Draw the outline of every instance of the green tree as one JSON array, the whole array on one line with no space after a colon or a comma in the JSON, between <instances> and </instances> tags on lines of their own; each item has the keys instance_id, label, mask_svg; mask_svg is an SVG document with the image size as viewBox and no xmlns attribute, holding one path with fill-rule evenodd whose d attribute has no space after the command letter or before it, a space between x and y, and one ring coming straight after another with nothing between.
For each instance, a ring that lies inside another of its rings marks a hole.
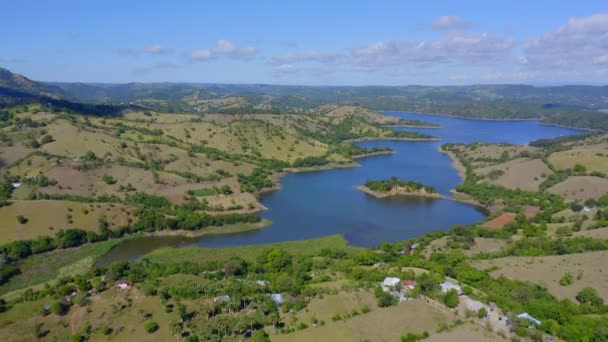
<instances>
[{"instance_id":1,"label":"green tree","mask_svg":"<svg viewBox=\"0 0 608 342\"><path fill-rule=\"evenodd\" d=\"M69 311L70 307L70 305L64 301L60 300L62 301L57 301L51 304L51 309L50 307L51 312L55 314L60 316L64 315Z\"/></svg>"},{"instance_id":2,"label":"green tree","mask_svg":"<svg viewBox=\"0 0 608 342\"><path fill-rule=\"evenodd\" d=\"M159 327L157 323L151 320L146 320L143 325L144 326L144 330L149 333L153 333L158 330Z\"/></svg>"},{"instance_id":3,"label":"green tree","mask_svg":"<svg viewBox=\"0 0 608 342\"><path fill-rule=\"evenodd\" d=\"M603 298L599 296L596 290L590 287L586 287L577 293L576 298L581 304L587 304L598 307L603 305L605 303L604 302Z\"/></svg>"},{"instance_id":4,"label":"green tree","mask_svg":"<svg viewBox=\"0 0 608 342\"><path fill-rule=\"evenodd\" d=\"M443 299L444 304L450 308L454 308L458 306L459 300L458 293L455 289L451 289L444 294Z\"/></svg>"}]
</instances>

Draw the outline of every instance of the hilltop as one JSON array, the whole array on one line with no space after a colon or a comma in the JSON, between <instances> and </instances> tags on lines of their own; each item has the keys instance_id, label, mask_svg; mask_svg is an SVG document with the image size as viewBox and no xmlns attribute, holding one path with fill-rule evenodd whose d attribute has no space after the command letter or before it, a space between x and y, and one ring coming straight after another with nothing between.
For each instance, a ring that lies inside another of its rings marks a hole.
<instances>
[{"instance_id":1,"label":"hilltop","mask_svg":"<svg viewBox=\"0 0 608 342\"><path fill-rule=\"evenodd\" d=\"M0 89L10 89L38 96L42 95L74 102L110 105L131 105L161 112L246 114L263 113L304 113L316 110L320 106L331 104L360 106L374 110L392 110L431 113L477 118L504 119L541 119L543 123L602 130L608 130L608 116L602 111L608 108L608 86L561 86L539 87L524 85L417 86L290 86L253 84L247 85L191 83L138 83L116 84L80 83L53 83L35 82L4 69L0 76Z\"/></svg>"}]
</instances>

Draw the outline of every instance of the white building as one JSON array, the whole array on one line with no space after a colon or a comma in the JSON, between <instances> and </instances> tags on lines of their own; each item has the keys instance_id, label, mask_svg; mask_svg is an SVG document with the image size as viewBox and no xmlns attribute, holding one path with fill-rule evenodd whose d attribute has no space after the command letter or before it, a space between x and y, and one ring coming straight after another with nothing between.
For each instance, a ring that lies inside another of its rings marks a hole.
<instances>
[{"instance_id":1,"label":"white building","mask_svg":"<svg viewBox=\"0 0 608 342\"><path fill-rule=\"evenodd\" d=\"M528 321L537 326L541 325L541 321L530 315L526 312L519 314L515 317L519 318L528 320Z\"/></svg>"},{"instance_id":2,"label":"white building","mask_svg":"<svg viewBox=\"0 0 608 342\"><path fill-rule=\"evenodd\" d=\"M279 293L275 293L270 295L270 299L277 305L282 305L285 301L283 295Z\"/></svg>"},{"instance_id":3,"label":"white building","mask_svg":"<svg viewBox=\"0 0 608 342\"><path fill-rule=\"evenodd\" d=\"M445 293L453 289L453 290L457 290L456 291L459 295L463 293L462 289L459 285L449 281L446 281L440 284L442 293Z\"/></svg>"}]
</instances>

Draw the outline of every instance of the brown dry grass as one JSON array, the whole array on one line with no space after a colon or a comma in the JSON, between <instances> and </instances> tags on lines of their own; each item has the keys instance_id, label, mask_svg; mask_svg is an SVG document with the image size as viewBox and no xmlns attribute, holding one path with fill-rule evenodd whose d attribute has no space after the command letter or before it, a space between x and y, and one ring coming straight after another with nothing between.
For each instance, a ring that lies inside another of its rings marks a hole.
<instances>
[{"instance_id":1,"label":"brown dry grass","mask_svg":"<svg viewBox=\"0 0 608 342\"><path fill-rule=\"evenodd\" d=\"M566 201L579 201L587 199L597 199L607 193L608 193L608 179L591 176L572 176L548 189L549 192L563 196Z\"/></svg>"},{"instance_id":2,"label":"brown dry grass","mask_svg":"<svg viewBox=\"0 0 608 342\"><path fill-rule=\"evenodd\" d=\"M11 205L0 208L0 244L21 240L35 239L40 236L54 236L58 230L75 227L85 230L98 231L99 219L103 217L107 219L112 228L127 225L130 219L135 220L132 207L116 204L111 205L106 203L92 204L74 202L42 200L38 201L14 201ZM28 219L27 223L21 224L16 220L17 215L22 215ZM68 222L68 214L72 216L73 224Z\"/></svg>"},{"instance_id":3,"label":"brown dry grass","mask_svg":"<svg viewBox=\"0 0 608 342\"><path fill-rule=\"evenodd\" d=\"M577 164L585 166L588 172L597 171L605 173L608 173L608 144L599 144L595 145L578 147L568 150L556 152L550 155L548 161L557 169L562 170L572 168Z\"/></svg>"},{"instance_id":4,"label":"brown dry grass","mask_svg":"<svg viewBox=\"0 0 608 342\"><path fill-rule=\"evenodd\" d=\"M470 341L483 342L508 341L510 340L473 324L465 324L448 331L437 334L432 334L426 339L423 341L432 342L442 342L446 341L455 342L472 342Z\"/></svg>"},{"instance_id":5,"label":"brown dry grass","mask_svg":"<svg viewBox=\"0 0 608 342\"><path fill-rule=\"evenodd\" d=\"M86 307L73 306L67 315L59 316L52 314L45 316L37 314L43 307L52 301L46 299L30 302L19 303L11 310L0 314L0 321L9 323L0 327L0 334L6 341L29 341L36 340L34 326L41 323L50 333L44 338L48 340L67 341L73 334L82 332L89 323L93 331L91 341L107 341L108 339L122 341L167 341L176 339L171 334L168 323L177 318L176 313L166 313L158 298L146 296L135 288L125 291L117 291L113 288L90 298L90 304ZM151 334L144 331L141 312L152 315L152 319L159 324L159 330ZM105 336L102 331L105 326L111 328L112 332L109 336ZM114 307L125 307L115 312Z\"/></svg>"},{"instance_id":6,"label":"brown dry grass","mask_svg":"<svg viewBox=\"0 0 608 342\"><path fill-rule=\"evenodd\" d=\"M490 274L494 276L504 275L508 278L545 284L550 292L559 299L566 298L574 299L578 291L585 287L591 287L597 290L599 295L608 301L608 272L605 272L605 266L608 262L608 252L604 251L555 256L533 257L508 257L490 260L473 261L473 265L479 269L485 269L496 266L500 268ZM559 286L559 281L566 272L572 274L575 282L569 286ZM582 275L581 279L576 279L580 273Z\"/></svg>"},{"instance_id":7,"label":"brown dry grass","mask_svg":"<svg viewBox=\"0 0 608 342\"><path fill-rule=\"evenodd\" d=\"M374 309L369 313L360 315L338 322L327 321L325 326L312 327L289 334L270 336L275 341L361 341L365 340L376 341L399 341L401 337L409 332L416 333L421 333L425 330L431 332L435 330L440 323L448 323L455 317L452 313L419 299L411 300L392 307Z\"/></svg>"},{"instance_id":8,"label":"brown dry grass","mask_svg":"<svg viewBox=\"0 0 608 342\"><path fill-rule=\"evenodd\" d=\"M507 188L524 190L529 191L537 191L540 185L544 179L541 175L548 175L553 173L546 164L540 159L533 159L517 158L507 162L478 169L475 172L480 175L485 175L494 170L500 170L504 172L501 176L493 180L487 180L488 183L502 186Z\"/></svg>"}]
</instances>

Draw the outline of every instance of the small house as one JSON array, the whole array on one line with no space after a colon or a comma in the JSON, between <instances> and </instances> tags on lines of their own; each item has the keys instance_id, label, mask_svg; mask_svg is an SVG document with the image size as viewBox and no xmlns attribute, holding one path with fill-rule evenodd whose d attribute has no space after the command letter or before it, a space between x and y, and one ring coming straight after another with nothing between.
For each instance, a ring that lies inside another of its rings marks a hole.
<instances>
[{"instance_id":1,"label":"small house","mask_svg":"<svg viewBox=\"0 0 608 342\"><path fill-rule=\"evenodd\" d=\"M416 250L419 246L419 243L415 243L410 246L410 250L412 251Z\"/></svg>"},{"instance_id":2,"label":"small house","mask_svg":"<svg viewBox=\"0 0 608 342\"><path fill-rule=\"evenodd\" d=\"M399 278L393 277L386 277L383 282L382 284L383 286L392 287L397 286L400 282L401 281Z\"/></svg>"},{"instance_id":3,"label":"small house","mask_svg":"<svg viewBox=\"0 0 608 342\"><path fill-rule=\"evenodd\" d=\"M269 282L265 280L256 280L255 283L260 286L264 286L268 285Z\"/></svg>"},{"instance_id":4,"label":"small house","mask_svg":"<svg viewBox=\"0 0 608 342\"><path fill-rule=\"evenodd\" d=\"M285 301L283 295L279 293L275 293L270 295L270 299L277 305L282 305Z\"/></svg>"},{"instance_id":5,"label":"small house","mask_svg":"<svg viewBox=\"0 0 608 342\"><path fill-rule=\"evenodd\" d=\"M382 283L381 284L383 291L387 292L397 287L398 287L399 284L401 280L399 278L393 277L386 277Z\"/></svg>"},{"instance_id":6,"label":"small house","mask_svg":"<svg viewBox=\"0 0 608 342\"><path fill-rule=\"evenodd\" d=\"M119 280L115 282L115 285L114 285L117 290L125 290L131 287L132 286L132 282L128 280Z\"/></svg>"},{"instance_id":7,"label":"small house","mask_svg":"<svg viewBox=\"0 0 608 342\"><path fill-rule=\"evenodd\" d=\"M220 302L229 302L231 298L227 295L221 295L223 296L218 296L213 298L213 302L215 303Z\"/></svg>"},{"instance_id":8,"label":"small house","mask_svg":"<svg viewBox=\"0 0 608 342\"><path fill-rule=\"evenodd\" d=\"M440 284L441 290L444 294L445 293L453 289L454 290L460 295L463 294L462 288L459 285L449 281L446 281Z\"/></svg>"},{"instance_id":9,"label":"small house","mask_svg":"<svg viewBox=\"0 0 608 342\"><path fill-rule=\"evenodd\" d=\"M12 187L16 189L17 188L18 188L23 184L20 182L15 182L11 183Z\"/></svg>"},{"instance_id":10,"label":"small house","mask_svg":"<svg viewBox=\"0 0 608 342\"><path fill-rule=\"evenodd\" d=\"M403 289L406 290L413 290L415 288L416 284L416 282L412 280L406 280L404 284L403 285Z\"/></svg>"},{"instance_id":11,"label":"small house","mask_svg":"<svg viewBox=\"0 0 608 342\"><path fill-rule=\"evenodd\" d=\"M529 321L531 323L537 326L541 325L541 321L530 315L526 312L524 312L519 314L515 317L522 319L525 319Z\"/></svg>"}]
</instances>

